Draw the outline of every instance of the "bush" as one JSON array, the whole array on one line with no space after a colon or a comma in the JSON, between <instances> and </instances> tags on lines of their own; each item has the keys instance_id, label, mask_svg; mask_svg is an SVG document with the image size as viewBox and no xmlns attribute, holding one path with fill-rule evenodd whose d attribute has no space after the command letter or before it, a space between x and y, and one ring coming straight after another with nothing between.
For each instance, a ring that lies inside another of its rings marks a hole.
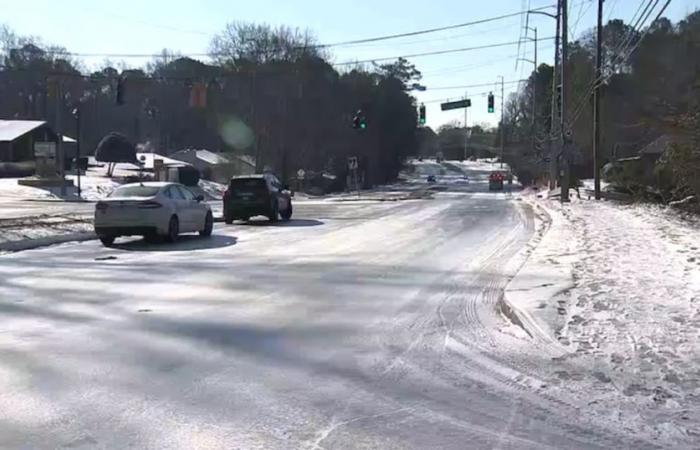
<instances>
[{"instance_id":1,"label":"bush","mask_svg":"<svg viewBox=\"0 0 700 450\"><path fill-rule=\"evenodd\" d=\"M674 199L680 199L690 195L694 195L700 197L700 166L700 150L691 142L672 144L668 159L668 165L672 175L674 187Z\"/></svg>"}]
</instances>

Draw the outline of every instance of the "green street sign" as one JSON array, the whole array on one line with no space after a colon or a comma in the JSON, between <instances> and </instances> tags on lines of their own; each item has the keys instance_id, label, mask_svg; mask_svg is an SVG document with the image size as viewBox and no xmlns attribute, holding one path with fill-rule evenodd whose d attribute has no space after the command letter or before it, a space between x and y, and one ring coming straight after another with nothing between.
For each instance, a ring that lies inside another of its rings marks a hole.
<instances>
[{"instance_id":1,"label":"green street sign","mask_svg":"<svg viewBox=\"0 0 700 450\"><path fill-rule=\"evenodd\" d=\"M443 111L471 107L471 100L469 99L466 99L462 100L451 102L442 103L441 106L441 110Z\"/></svg>"}]
</instances>

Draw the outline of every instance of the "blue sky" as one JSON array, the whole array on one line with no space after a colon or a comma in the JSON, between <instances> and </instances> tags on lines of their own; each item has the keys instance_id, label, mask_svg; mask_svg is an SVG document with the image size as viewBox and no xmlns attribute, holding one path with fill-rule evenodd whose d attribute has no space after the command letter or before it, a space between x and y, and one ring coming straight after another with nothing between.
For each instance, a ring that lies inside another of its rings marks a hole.
<instances>
[{"instance_id":1,"label":"blue sky","mask_svg":"<svg viewBox=\"0 0 700 450\"><path fill-rule=\"evenodd\" d=\"M228 21L246 21L288 25L311 30L321 42L334 42L450 25L519 11L528 6L534 8L553 4L556 0L493 0L489 1L449 0L342 0L258 0L252 1L222 0L178 1L156 0L122 0L114 2L97 2L91 0L0 0L1 21L19 33L37 35L47 42L64 46L71 51L85 53L156 53L166 47L186 54L206 52L212 34L219 32ZM438 100L461 98L467 92L472 100L469 122L497 123L498 114L487 114L486 96L491 87L464 89L438 89L445 87L496 82L498 76L503 75L506 81L517 80L532 70L532 64L522 63L515 69L517 46L410 59L424 74L423 82L429 89L416 96L427 104L428 125L435 127L452 120L464 121L464 112L440 112ZM334 62L351 61L517 41L521 33L521 18L515 17L481 25L443 32L369 44L333 49ZM571 34L575 37L594 26L596 2L589 0L570 0ZM642 0L606 0L606 18L621 18L629 21ZM665 15L675 22L700 7L700 0L674 0ZM554 20L543 16L532 16L531 25L537 27L541 38L554 35ZM553 55L552 40L539 43L539 61L551 63ZM148 60L128 59L127 65L140 66ZM527 43L522 51L528 51L527 58L532 59L533 43ZM104 57L88 59L88 65L99 65ZM506 94L518 88L516 83L506 86Z\"/></svg>"}]
</instances>

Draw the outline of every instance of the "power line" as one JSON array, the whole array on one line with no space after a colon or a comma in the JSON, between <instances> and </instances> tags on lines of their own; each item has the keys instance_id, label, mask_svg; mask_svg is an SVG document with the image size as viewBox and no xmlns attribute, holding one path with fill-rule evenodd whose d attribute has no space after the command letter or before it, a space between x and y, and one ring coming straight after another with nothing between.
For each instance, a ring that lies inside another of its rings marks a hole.
<instances>
[{"instance_id":1,"label":"power line","mask_svg":"<svg viewBox=\"0 0 700 450\"><path fill-rule=\"evenodd\" d=\"M463 96L461 97L455 97L436 99L431 99L423 101L420 102L426 104L437 103L448 102L454 100L461 99L465 98ZM477 97L486 95L491 93L494 92L490 90L488 91L484 91L475 93L471 93L470 92L469 97ZM493 84L495 83L490 83Z\"/></svg>"},{"instance_id":2,"label":"power line","mask_svg":"<svg viewBox=\"0 0 700 450\"><path fill-rule=\"evenodd\" d=\"M503 47L517 45L519 41L511 41L513 42L508 42L478 46L455 49L436 51L421 53L375 58L364 60L343 62L341 63L334 63L333 65L338 66L371 63L380 61L395 60L401 58L407 59L408 58L412 58L430 56L461 52L465 52L485 49ZM539 38L542 40L550 40L555 38L550 36L551 37Z\"/></svg>"},{"instance_id":3,"label":"power line","mask_svg":"<svg viewBox=\"0 0 700 450\"><path fill-rule=\"evenodd\" d=\"M501 62L510 60L517 57L518 55L513 54L511 55L486 61L482 63L476 63L464 65L444 67L425 72L421 71L423 76L433 76L445 73L456 73L478 68L490 66ZM545 50L553 48L553 45L540 47L540 50ZM532 53L532 52L528 50L523 54L526 55Z\"/></svg>"},{"instance_id":4,"label":"power line","mask_svg":"<svg viewBox=\"0 0 700 450\"><path fill-rule=\"evenodd\" d=\"M375 58L337 63L332 63L332 65L339 66L369 63L381 61L394 60L400 58L412 58L454 53L517 45L517 41L508 42L461 48L420 53ZM55 54L69 56L86 58L93 57L122 58L158 58L163 56L162 54L146 53L89 53L62 51L56 51ZM228 53L215 52L211 53L179 53L177 57L189 57L228 56ZM554 39L554 37L544 37L539 40L549 40Z\"/></svg>"},{"instance_id":5,"label":"power line","mask_svg":"<svg viewBox=\"0 0 700 450\"><path fill-rule=\"evenodd\" d=\"M512 13L458 24L421 30L417 31L382 36L362 39L325 44L320 44L312 45L307 47L325 48L367 43L419 35L432 33L471 26L524 15L528 11L519 11ZM539 11L555 7L557 5L549 5L530 10L533 11Z\"/></svg>"},{"instance_id":6,"label":"power line","mask_svg":"<svg viewBox=\"0 0 700 450\"><path fill-rule=\"evenodd\" d=\"M606 17L606 22L609 21L612 16L614 10L617 5L618 1L619 0L611 0L610 7L609 5L608 11Z\"/></svg>"},{"instance_id":7,"label":"power line","mask_svg":"<svg viewBox=\"0 0 700 450\"><path fill-rule=\"evenodd\" d=\"M573 41L575 40L576 31L578 30L578 26L580 22L583 17L588 11L593 4L593 0L590 0L586 2L580 2L580 6L578 15L576 20L570 32L570 40ZM584 6L586 7L584 11Z\"/></svg>"},{"instance_id":8,"label":"power line","mask_svg":"<svg viewBox=\"0 0 700 450\"><path fill-rule=\"evenodd\" d=\"M630 27L628 31L621 41L612 52L614 56L610 63L612 65L623 62L626 59L624 55L631 47L635 32L641 31L641 26L646 21L653 11L649 9L654 0L642 0L629 23L635 22ZM574 110L573 119L568 123L573 124L578 118L585 108L586 103L588 98L598 84L603 82L610 77L601 76L595 79L590 82L587 89L584 94L580 97ZM646 1L646 8L644 6Z\"/></svg>"},{"instance_id":9,"label":"power line","mask_svg":"<svg viewBox=\"0 0 700 450\"><path fill-rule=\"evenodd\" d=\"M489 83L484 83L468 85L447 86L437 87L427 87L427 90L443 90L460 89L490 86L494 85L494 81ZM508 85L512 84L516 84L521 82L524 80L514 80L508 81L502 83Z\"/></svg>"},{"instance_id":10,"label":"power line","mask_svg":"<svg viewBox=\"0 0 700 450\"><path fill-rule=\"evenodd\" d=\"M384 47L388 45L397 46L404 46L444 41L477 35L482 35L486 33L512 28L513 24L508 24L508 25L491 28L479 31L474 31L467 33L463 33L441 37L403 42L398 42L386 43L382 42L378 43L358 44L353 45L351 48L363 48L370 47L374 48L379 47Z\"/></svg>"},{"instance_id":11,"label":"power line","mask_svg":"<svg viewBox=\"0 0 700 450\"><path fill-rule=\"evenodd\" d=\"M291 49L301 50L305 49L338 47L369 43L400 38L433 33L487 23L527 14L528 11L520 11L516 12L458 24L403 33L353 40L330 43L315 44L292 47ZM162 56L158 54L138 53L111 53L67 52L55 52L66 56L83 57L102 57L125 58L152 58ZM229 53L223 52L216 52L214 53L192 53L182 54L182 56L197 57L220 56L229 56ZM539 11L555 7L555 5L546 5L529 11ZM378 59L367 60L369 63ZM188 30L191 32L200 32L195 30ZM174 30L177 28L169 27ZM354 64L350 62L346 64Z\"/></svg>"},{"instance_id":12,"label":"power line","mask_svg":"<svg viewBox=\"0 0 700 450\"><path fill-rule=\"evenodd\" d=\"M650 25L657 21L662 15L670 4L672 0L667 0L654 19L644 31L638 40L626 53L622 58L624 60L628 60L634 52L641 44L644 39L648 34L650 30ZM597 85L601 84L608 80L612 75L612 73L604 76L599 79L594 80L593 86L581 100L581 104L574 116L569 122L570 127L575 122L583 111L586 101L586 99ZM651 14L660 0L656 0L653 7L646 15L642 21L636 22L643 25ZM650 5L653 0L650 0ZM645 7L645 13L647 10Z\"/></svg>"},{"instance_id":13,"label":"power line","mask_svg":"<svg viewBox=\"0 0 700 450\"><path fill-rule=\"evenodd\" d=\"M199 35L210 36L211 33L201 30L188 29L162 24L160 24L136 18L110 12L103 11L96 9L91 6L83 6L82 9L87 11L91 11L95 14L101 15L105 17L111 17L123 21L137 23L154 28L181 33L195 34Z\"/></svg>"}]
</instances>

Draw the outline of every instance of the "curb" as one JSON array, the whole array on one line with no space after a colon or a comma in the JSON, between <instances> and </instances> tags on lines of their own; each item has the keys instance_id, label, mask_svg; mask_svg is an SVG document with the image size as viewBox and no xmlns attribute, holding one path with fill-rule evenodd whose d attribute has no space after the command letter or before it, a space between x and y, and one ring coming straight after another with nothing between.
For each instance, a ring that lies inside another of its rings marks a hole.
<instances>
[{"instance_id":1,"label":"curb","mask_svg":"<svg viewBox=\"0 0 700 450\"><path fill-rule=\"evenodd\" d=\"M548 332L540 326L539 321L526 310L515 305L509 298L509 293L514 291L510 289L522 275L528 266L535 251L540 245L550 231L553 223L553 218L549 211L543 206L537 202L529 202L521 197L521 199L530 204L534 211L538 209L549 218L545 229L541 235L532 237L527 244L534 244L526 258L505 287L502 294L497 303L497 311L503 315L509 321L522 329L529 335L531 339L536 339L551 345L559 346L559 342Z\"/></svg>"},{"instance_id":2,"label":"curb","mask_svg":"<svg viewBox=\"0 0 700 450\"><path fill-rule=\"evenodd\" d=\"M78 232L62 235L52 236L35 239L30 239L0 243L0 252L15 252L34 249L44 247L70 242L80 242L97 239L97 235L93 232Z\"/></svg>"}]
</instances>

